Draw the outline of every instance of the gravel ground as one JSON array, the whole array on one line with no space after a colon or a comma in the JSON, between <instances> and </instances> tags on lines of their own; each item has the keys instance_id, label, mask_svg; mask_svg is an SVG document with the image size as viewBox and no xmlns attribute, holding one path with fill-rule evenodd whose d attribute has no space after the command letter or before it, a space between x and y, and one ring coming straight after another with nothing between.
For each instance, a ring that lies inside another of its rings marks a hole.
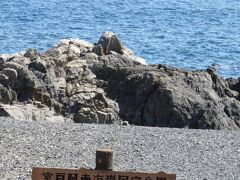
<instances>
[{"instance_id":1,"label":"gravel ground","mask_svg":"<svg viewBox=\"0 0 240 180\"><path fill-rule=\"evenodd\" d=\"M0 118L0 179L31 179L31 171L32 167L78 167L95 168L95 152L97 148L109 147L114 149L114 166L116 170L127 171L145 171L154 172L163 171L177 174L177 180L186 179L193 180L197 179L220 180L231 180L240 179L240 131L193 130L149 127L125 126L107 125L79 124L42 123L17 121L7 118Z\"/></svg>"}]
</instances>

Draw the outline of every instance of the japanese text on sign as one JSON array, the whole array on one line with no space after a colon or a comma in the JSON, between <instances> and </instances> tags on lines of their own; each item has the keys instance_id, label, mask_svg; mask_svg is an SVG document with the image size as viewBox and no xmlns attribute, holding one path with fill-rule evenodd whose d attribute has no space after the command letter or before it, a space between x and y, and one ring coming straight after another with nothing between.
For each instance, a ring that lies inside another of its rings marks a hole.
<instances>
[{"instance_id":1,"label":"japanese text on sign","mask_svg":"<svg viewBox=\"0 0 240 180\"><path fill-rule=\"evenodd\" d=\"M79 169L68 169L48 168L33 168L32 180L176 180L176 175L174 174L168 174L163 172L155 173L150 173L130 172L106 171L97 170Z\"/></svg>"}]
</instances>

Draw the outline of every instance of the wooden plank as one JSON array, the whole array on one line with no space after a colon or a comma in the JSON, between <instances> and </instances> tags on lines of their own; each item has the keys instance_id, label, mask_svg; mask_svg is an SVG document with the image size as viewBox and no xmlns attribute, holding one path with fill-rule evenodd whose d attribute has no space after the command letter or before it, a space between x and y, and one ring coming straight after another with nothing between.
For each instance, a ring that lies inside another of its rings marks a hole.
<instances>
[{"instance_id":1,"label":"wooden plank","mask_svg":"<svg viewBox=\"0 0 240 180\"><path fill-rule=\"evenodd\" d=\"M107 170L103 170L85 169L84 168L78 169L72 169L52 168L33 168L32 176L32 180L176 180L176 174L168 174L164 172L155 173L135 172L124 172Z\"/></svg>"}]
</instances>

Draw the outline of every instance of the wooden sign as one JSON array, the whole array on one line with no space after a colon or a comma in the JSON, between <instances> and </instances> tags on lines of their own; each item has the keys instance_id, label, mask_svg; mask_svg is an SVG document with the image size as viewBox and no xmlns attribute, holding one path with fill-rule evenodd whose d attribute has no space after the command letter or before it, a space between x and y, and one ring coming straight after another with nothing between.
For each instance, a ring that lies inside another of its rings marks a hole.
<instances>
[{"instance_id":1,"label":"wooden sign","mask_svg":"<svg viewBox=\"0 0 240 180\"><path fill-rule=\"evenodd\" d=\"M124 172L107 170L103 170L85 169L84 168L78 169L71 169L51 168L33 168L32 176L32 180L176 180L176 174L168 174L163 172L155 173L130 172Z\"/></svg>"},{"instance_id":2,"label":"wooden sign","mask_svg":"<svg viewBox=\"0 0 240 180\"><path fill-rule=\"evenodd\" d=\"M113 150L111 149L100 149L96 151L96 169L86 169L82 168L78 169L72 169L50 168L33 168L32 176L32 180L176 180L176 174L168 174L163 172L155 173L132 172L128 172L112 171L113 167Z\"/></svg>"}]
</instances>

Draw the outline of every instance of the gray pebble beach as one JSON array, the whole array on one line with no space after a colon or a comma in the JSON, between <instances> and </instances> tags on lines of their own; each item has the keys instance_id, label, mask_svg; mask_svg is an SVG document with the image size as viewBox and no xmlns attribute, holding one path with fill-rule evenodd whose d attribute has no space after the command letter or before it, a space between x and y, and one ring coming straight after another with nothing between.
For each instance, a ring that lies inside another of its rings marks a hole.
<instances>
[{"instance_id":1,"label":"gray pebble beach","mask_svg":"<svg viewBox=\"0 0 240 180\"><path fill-rule=\"evenodd\" d=\"M151 127L129 126L106 125L86 124L77 124L47 123L16 121L8 118L0 118L0 179L31 179L31 175L32 167L42 167L95 168L95 153L97 148L108 147L114 149L114 166L115 170L126 171L139 171L156 172L163 171L169 173L176 173L178 180L182 179L193 180L197 179L220 180L235 180L240 179L240 131L218 130L198 130L180 129Z\"/></svg>"}]
</instances>

